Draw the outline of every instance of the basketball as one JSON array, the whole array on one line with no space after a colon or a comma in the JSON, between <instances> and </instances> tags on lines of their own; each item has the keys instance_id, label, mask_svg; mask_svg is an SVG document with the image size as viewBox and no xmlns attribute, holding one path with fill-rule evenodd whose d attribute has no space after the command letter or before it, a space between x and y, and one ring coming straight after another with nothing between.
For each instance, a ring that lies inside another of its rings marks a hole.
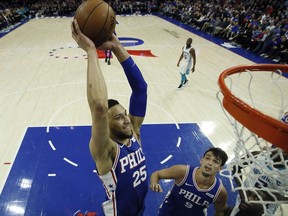
<instances>
[{"instance_id":1,"label":"basketball","mask_svg":"<svg viewBox=\"0 0 288 216\"><path fill-rule=\"evenodd\" d=\"M115 14L113 10L108 3L102 0L87 0L80 5L77 9L74 18L77 20L79 27L83 34L84 34L93 41L96 46L99 46L110 38L114 32L116 24Z\"/></svg>"}]
</instances>

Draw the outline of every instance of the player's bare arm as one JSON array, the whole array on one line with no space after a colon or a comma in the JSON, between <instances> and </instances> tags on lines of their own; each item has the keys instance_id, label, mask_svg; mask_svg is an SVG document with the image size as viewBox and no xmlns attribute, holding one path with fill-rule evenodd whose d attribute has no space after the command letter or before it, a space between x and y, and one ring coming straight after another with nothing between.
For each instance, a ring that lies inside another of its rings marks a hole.
<instances>
[{"instance_id":1,"label":"player's bare arm","mask_svg":"<svg viewBox=\"0 0 288 216\"><path fill-rule=\"evenodd\" d=\"M190 53L193 59L193 66L191 70L193 73L195 71L196 59L196 55L195 50L196 49L192 48L190 49Z\"/></svg>"},{"instance_id":2,"label":"player's bare arm","mask_svg":"<svg viewBox=\"0 0 288 216\"><path fill-rule=\"evenodd\" d=\"M94 43L80 31L78 24L76 20L74 20L71 26L72 30L72 35L75 40L82 49L87 52L88 57L87 76L87 96L92 118L92 134L89 146L90 146L90 151L96 163L99 174L104 174L108 172L112 166L113 162L113 156L116 151L116 146L109 137L108 112L108 104L107 102L108 98L107 89L103 75L99 65L98 57Z\"/></svg>"},{"instance_id":3,"label":"player's bare arm","mask_svg":"<svg viewBox=\"0 0 288 216\"><path fill-rule=\"evenodd\" d=\"M215 212L215 216L223 216L225 215L225 211L226 211L228 207L227 204L227 198L228 196L226 188L223 186L221 189L221 190L215 202L214 203Z\"/></svg>"},{"instance_id":4,"label":"player's bare arm","mask_svg":"<svg viewBox=\"0 0 288 216\"><path fill-rule=\"evenodd\" d=\"M183 58L183 51L181 49L181 54L178 61L177 65L178 67L180 63ZM182 49L183 49L183 48L182 47Z\"/></svg>"},{"instance_id":5,"label":"player's bare arm","mask_svg":"<svg viewBox=\"0 0 288 216\"><path fill-rule=\"evenodd\" d=\"M187 170L187 166L185 165L174 165L174 166L164 169L157 171L153 173L152 174L150 178L150 189L153 191L158 192L162 192L162 189L160 185L159 186L159 181L162 179L174 179L176 184L179 184L183 179Z\"/></svg>"}]
</instances>

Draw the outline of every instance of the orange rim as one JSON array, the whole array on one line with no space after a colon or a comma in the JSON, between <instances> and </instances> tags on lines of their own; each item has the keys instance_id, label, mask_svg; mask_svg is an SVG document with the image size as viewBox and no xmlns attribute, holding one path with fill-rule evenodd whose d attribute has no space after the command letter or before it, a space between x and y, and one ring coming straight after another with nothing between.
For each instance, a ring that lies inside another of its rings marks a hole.
<instances>
[{"instance_id":1,"label":"orange rim","mask_svg":"<svg viewBox=\"0 0 288 216\"><path fill-rule=\"evenodd\" d=\"M288 125L276 119L264 114L258 110L256 110L240 99L233 95L226 85L224 79L230 75L248 70L252 72L270 72L274 71L278 69L282 71L282 73L288 73L288 65L272 64L258 64L254 65L237 66L229 68L222 72L218 79L218 83L220 87L222 93L224 97L222 102L225 109L238 121L244 126L259 136L266 140L272 144L281 148L286 151L288 151Z\"/></svg>"}]
</instances>

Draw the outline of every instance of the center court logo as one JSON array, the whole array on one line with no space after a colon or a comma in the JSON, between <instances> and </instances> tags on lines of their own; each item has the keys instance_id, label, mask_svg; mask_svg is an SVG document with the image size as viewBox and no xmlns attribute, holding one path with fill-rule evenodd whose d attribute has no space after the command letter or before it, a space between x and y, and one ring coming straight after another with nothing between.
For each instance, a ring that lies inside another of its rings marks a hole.
<instances>
[{"instance_id":1,"label":"center court logo","mask_svg":"<svg viewBox=\"0 0 288 216\"><path fill-rule=\"evenodd\" d=\"M73 59L87 59L87 55L83 54L79 55L71 54L72 53L69 49L76 48L80 48L78 47L69 46L67 50L67 47L54 48L49 52L49 56L58 59L66 59L64 60ZM119 37L121 44L125 47L135 46L139 46L143 44L145 42L142 40L137 38L125 37ZM131 49L127 49L127 52L131 55L135 56L148 57L157 57L150 51L152 50L146 50L136 49L138 50ZM99 59L102 59L106 57L105 52L101 50L97 50L98 55Z\"/></svg>"}]
</instances>

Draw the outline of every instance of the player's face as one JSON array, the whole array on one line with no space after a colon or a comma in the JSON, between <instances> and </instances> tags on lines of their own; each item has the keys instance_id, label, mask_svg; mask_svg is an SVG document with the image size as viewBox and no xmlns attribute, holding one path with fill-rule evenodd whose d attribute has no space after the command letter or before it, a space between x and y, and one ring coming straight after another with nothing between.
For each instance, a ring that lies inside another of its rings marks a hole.
<instances>
[{"instance_id":1,"label":"player's face","mask_svg":"<svg viewBox=\"0 0 288 216\"><path fill-rule=\"evenodd\" d=\"M192 39L190 37L188 40L187 38L186 45L189 46L192 44Z\"/></svg>"},{"instance_id":2,"label":"player's face","mask_svg":"<svg viewBox=\"0 0 288 216\"><path fill-rule=\"evenodd\" d=\"M200 168L201 170L203 175L207 177L210 176L214 176L220 171L221 167L221 161L217 156L216 158L212 152L207 152L201 160L200 165L201 163Z\"/></svg>"},{"instance_id":3,"label":"player's face","mask_svg":"<svg viewBox=\"0 0 288 216\"><path fill-rule=\"evenodd\" d=\"M132 127L130 119L126 111L123 107L123 106L119 104L109 109L108 113L109 119L109 124L110 132L112 136L117 138L121 140L122 139L131 138L133 133L132 131Z\"/></svg>"}]
</instances>

